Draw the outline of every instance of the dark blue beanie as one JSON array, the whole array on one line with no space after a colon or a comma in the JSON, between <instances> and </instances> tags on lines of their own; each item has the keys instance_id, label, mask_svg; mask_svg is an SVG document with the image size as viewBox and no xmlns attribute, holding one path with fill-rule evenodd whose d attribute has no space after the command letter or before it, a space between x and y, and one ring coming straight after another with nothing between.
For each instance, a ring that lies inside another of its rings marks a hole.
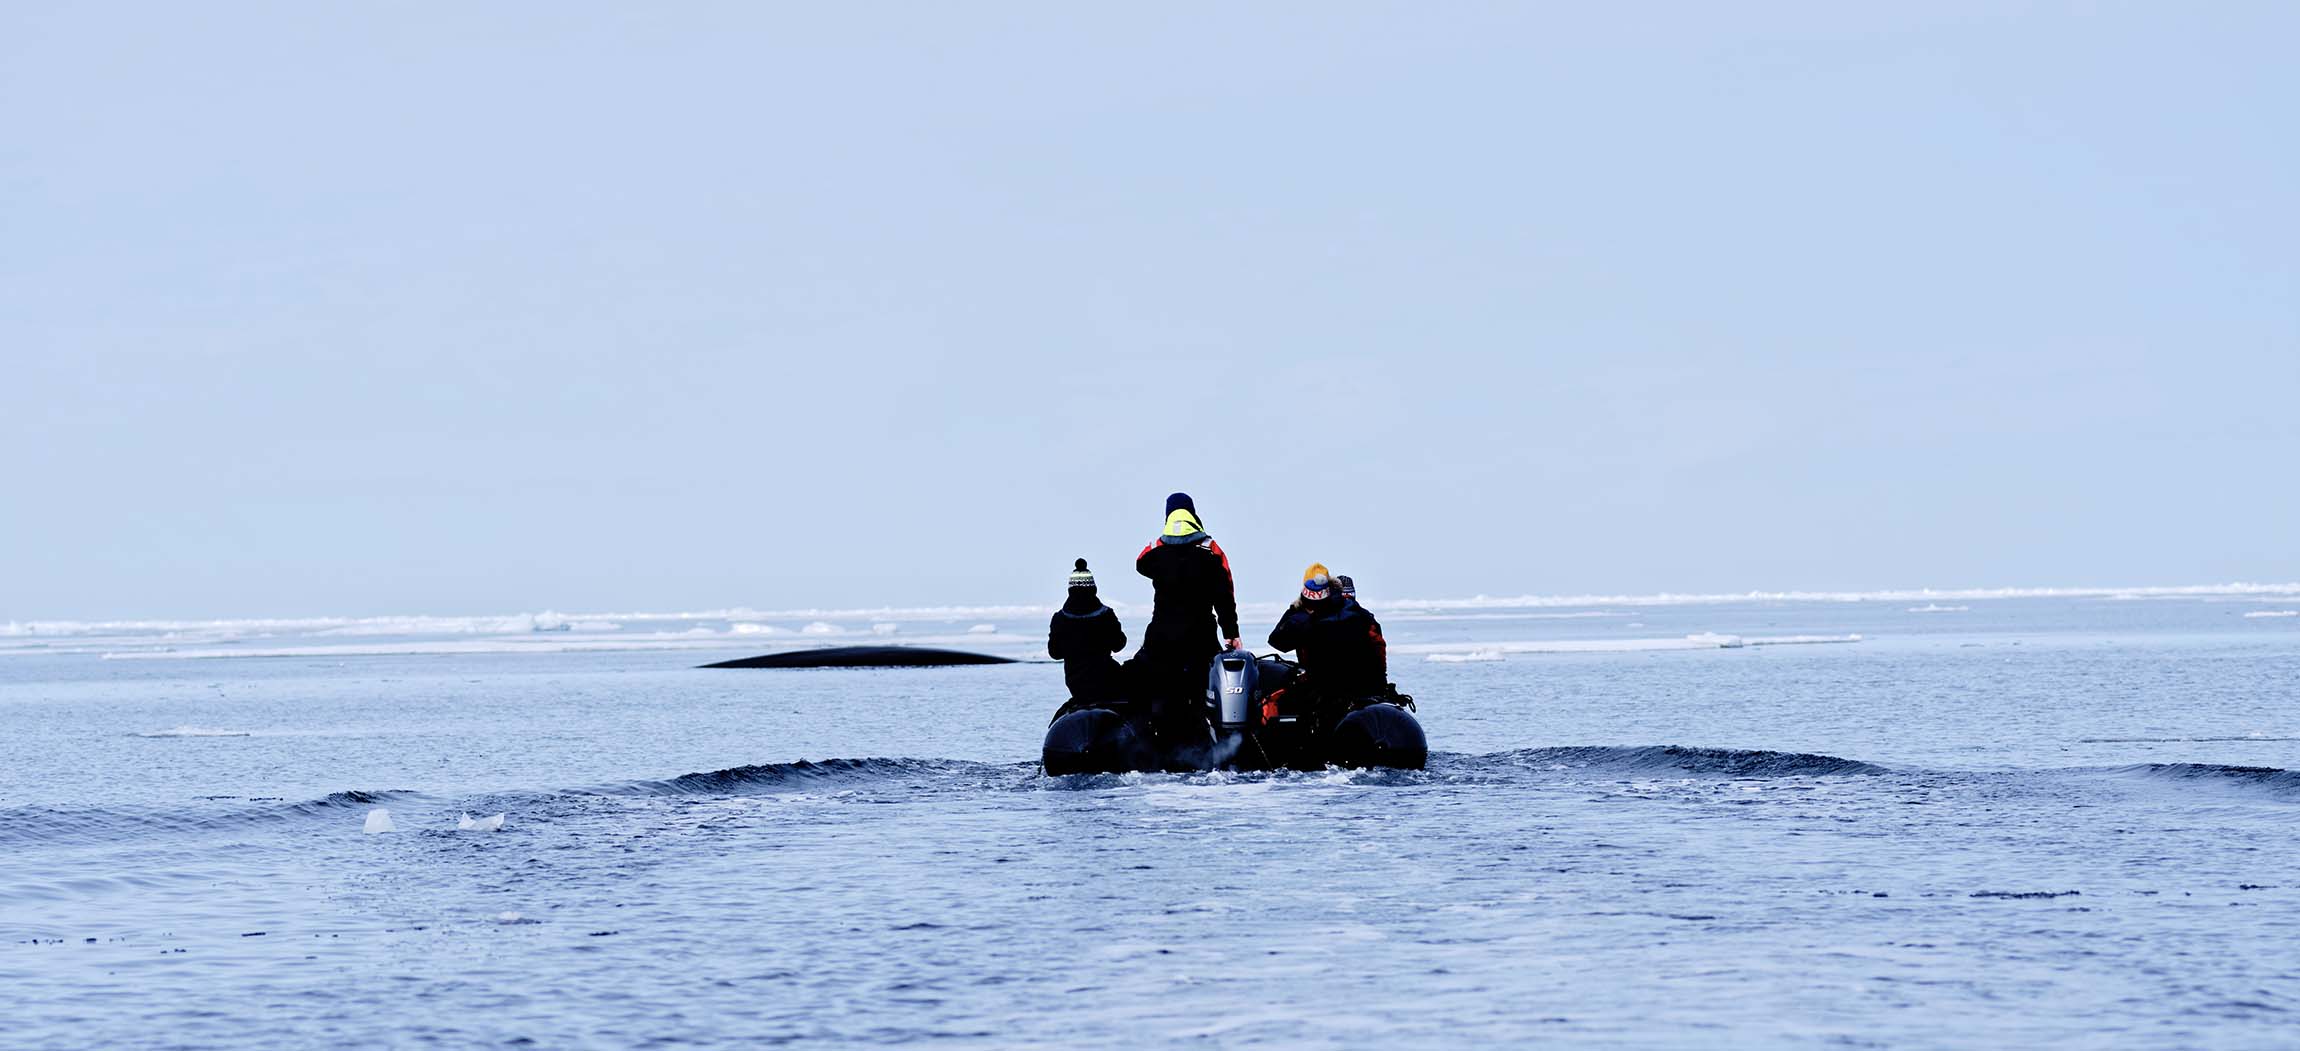
<instances>
[{"instance_id":1,"label":"dark blue beanie","mask_svg":"<svg viewBox=\"0 0 2300 1051\"><path fill-rule=\"evenodd\" d=\"M1177 509L1184 509L1190 511L1194 517L1197 513L1191 497L1187 493L1177 492L1172 494L1166 499L1165 514L1170 515Z\"/></svg>"}]
</instances>

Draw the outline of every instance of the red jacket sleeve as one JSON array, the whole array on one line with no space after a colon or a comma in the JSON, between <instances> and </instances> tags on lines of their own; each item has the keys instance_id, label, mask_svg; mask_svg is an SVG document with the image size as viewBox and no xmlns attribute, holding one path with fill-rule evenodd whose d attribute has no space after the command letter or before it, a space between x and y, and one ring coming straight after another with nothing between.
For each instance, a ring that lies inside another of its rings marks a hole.
<instances>
[{"instance_id":1,"label":"red jacket sleeve","mask_svg":"<svg viewBox=\"0 0 2300 1051\"><path fill-rule=\"evenodd\" d=\"M1207 539L1206 546L1217 558L1219 565L1219 580L1214 594L1215 608L1223 639L1241 638L1241 633L1234 591L1234 579L1229 561L1217 542Z\"/></svg>"}]
</instances>

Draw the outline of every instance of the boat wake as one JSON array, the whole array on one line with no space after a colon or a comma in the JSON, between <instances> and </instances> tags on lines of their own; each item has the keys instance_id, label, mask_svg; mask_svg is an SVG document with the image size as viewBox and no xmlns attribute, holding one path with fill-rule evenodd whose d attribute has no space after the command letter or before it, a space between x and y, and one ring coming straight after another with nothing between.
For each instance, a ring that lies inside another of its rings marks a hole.
<instances>
[{"instance_id":1,"label":"boat wake","mask_svg":"<svg viewBox=\"0 0 2300 1051\"><path fill-rule=\"evenodd\" d=\"M1030 762L996 763L950 759L886 757L842 758L751 765L588 787L448 798L407 790L347 790L304 801L208 796L177 807L143 806L107 807L40 804L0 807L0 848L112 842L162 835L234 834L304 825L357 835L360 818L375 806L544 814L584 808L584 800L731 797L872 790L896 801L913 792L939 795L1012 791L1097 791L1154 783L1218 786L1233 784L1478 789L1519 784L1613 782L1625 779L1876 779L1994 783L2026 779L2139 781L2263 794L2277 801L2300 801L2300 770L2199 763L2165 763L1975 772L1905 769L1824 754L1668 745L1539 747L1483 754L1433 753L1427 770L1395 770L1047 776Z\"/></svg>"}]
</instances>

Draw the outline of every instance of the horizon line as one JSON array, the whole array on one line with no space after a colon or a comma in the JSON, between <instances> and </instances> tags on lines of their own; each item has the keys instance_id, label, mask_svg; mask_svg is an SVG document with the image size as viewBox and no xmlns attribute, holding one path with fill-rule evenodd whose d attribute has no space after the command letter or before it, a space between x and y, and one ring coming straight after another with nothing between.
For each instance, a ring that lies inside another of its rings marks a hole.
<instances>
[{"instance_id":1,"label":"horizon line","mask_svg":"<svg viewBox=\"0 0 2300 1051\"><path fill-rule=\"evenodd\" d=\"M935 620L1047 614L1060 603L922 606L830 607L761 610L745 606L674 612L608 612L562 613L552 609L484 614L402 614L184 619L83 619L10 620L0 624L0 636L89 634L98 631L161 631L195 629L322 630L391 625L450 633L484 633L488 626L502 632L573 629L581 623L722 620L736 623L769 620ZM1982 601L2033 598L2300 597L2300 583L2231 582L2191 585L1997 587L1993 588L1908 588L1855 591L1784 590L1776 591L1491 596L1379 599L1367 603L1377 609L1421 613L1467 610L1543 609L1614 606L1643 607L1718 605L1739 602L1853 603L1940 600ZM1276 609L1284 602L1240 602L1239 609ZM1115 609L1128 611L1144 604L1104 600Z\"/></svg>"}]
</instances>

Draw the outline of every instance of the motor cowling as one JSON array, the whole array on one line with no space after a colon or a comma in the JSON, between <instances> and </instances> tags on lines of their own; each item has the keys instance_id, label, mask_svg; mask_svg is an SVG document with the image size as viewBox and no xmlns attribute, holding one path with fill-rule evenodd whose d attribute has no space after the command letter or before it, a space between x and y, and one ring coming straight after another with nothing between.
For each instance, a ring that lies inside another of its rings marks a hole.
<instances>
[{"instance_id":1,"label":"motor cowling","mask_svg":"<svg viewBox=\"0 0 2300 1051\"><path fill-rule=\"evenodd\" d=\"M1208 697L1211 719L1225 735L1243 732L1253 720L1258 697L1258 662L1253 654L1241 650L1223 652L1212 665L1209 675Z\"/></svg>"}]
</instances>

